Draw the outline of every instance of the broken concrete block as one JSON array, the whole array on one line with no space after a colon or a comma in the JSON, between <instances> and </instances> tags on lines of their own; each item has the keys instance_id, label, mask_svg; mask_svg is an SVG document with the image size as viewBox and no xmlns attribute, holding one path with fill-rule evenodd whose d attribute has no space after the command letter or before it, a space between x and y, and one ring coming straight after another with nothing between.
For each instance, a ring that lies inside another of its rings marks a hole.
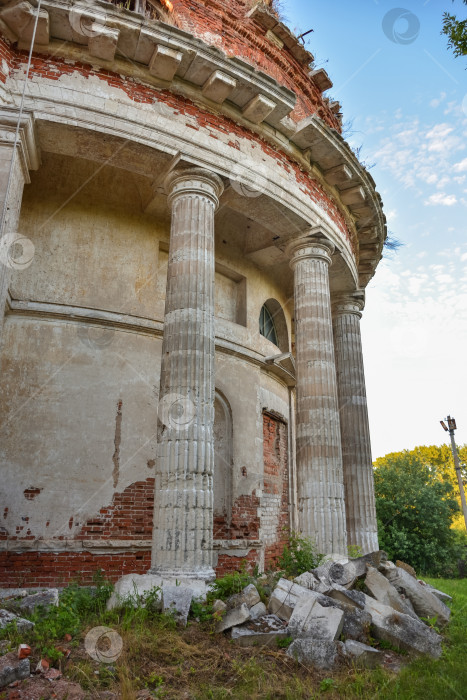
<instances>
[{"instance_id":1,"label":"broken concrete block","mask_svg":"<svg viewBox=\"0 0 467 700\"><path fill-rule=\"evenodd\" d=\"M317 595L297 584L282 578L278 582L270 598L268 608L269 612L273 613L285 621L289 620L296 604L301 597L314 597Z\"/></svg>"},{"instance_id":2,"label":"broken concrete block","mask_svg":"<svg viewBox=\"0 0 467 700\"><path fill-rule=\"evenodd\" d=\"M202 89L203 95L207 98L218 104L222 104L226 100L237 85L237 81L230 76L220 71L216 70L205 83Z\"/></svg>"},{"instance_id":3,"label":"broken concrete block","mask_svg":"<svg viewBox=\"0 0 467 700\"><path fill-rule=\"evenodd\" d=\"M252 619L258 618L263 616L267 614L267 609L264 603L260 602L250 608L250 614Z\"/></svg>"},{"instance_id":4,"label":"broken concrete block","mask_svg":"<svg viewBox=\"0 0 467 700\"><path fill-rule=\"evenodd\" d=\"M317 639L307 638L300 638L293 641L286 652L288 656L303 664L307 664L319 669L328 670L334 668L343 652L343 643Z\"/></svg>"},{"instance_id":5,"label":"broken concrete block","mask_svg":"<svg viewBox=\"0 0 467 700\"><path fill-rule=\"evenodd\" d=\"M52 588L37 593L26 596L21 601L18 606L19 609L27 611L30 613L34 611L36 607L41 606L45 607L58 606L59 602L59 596L58 589Z\"/></svg>"},{"instance_id":6,"label":"broken concrete block","mask_svg":"<svg viewBox=\"0 0 467 700\"><path fill-rule=\"evenodd\" d=\"M368 612L355 608L353 611L348 609L344 611L344 619L341 633L345 639L354 640L365 644L369 641L370 629L372 618Z\"/></svg>"},{"instance_id":7,"label":"broken concrete block","mask_svg":"<svg viewBox=\"0 0 467 700\"><path fill-rule=\"evenodd\" d=\"M331 590L331 586L327 584L320 581L313 573L309 572L305 572L299 576L294 579L294 582L303 587L316 592L323 594L327 594Z\"/></svg>"},{"instance_id":8,"label":"broken concrete block","mask_svg":"<svg viewBox=\"0 0 467 700\"><path fill-rule=\"evenodd\" d=\"M388 641L397 648L437 658L441 655L441 636L437 634L430 628L426 626L423 622L403 613L400 613L366 595L365 611L372 616L372 634L375 638Z\"/></svg>"},{"instance_id":9,"label":"broken concrete block","mask_svg":"<svg viewBox=\"0 0 467 700\"><path fill-rule=\"evenodd\" d=\"M22 632L34 628L34 623L18 616L13 613L3 609L0 609L0 629L4 629L8 624L15 623L17 630Z\"/></svg>"},{"instance_id":10,"label":"broken concrete block","mask_svg":"<svg viewBox=\"0 0 467 700\"><path fill-rule=\"evenodd\" d=\"M274 110L277 104L263 95L259 94L247 103L247 104L243 109L243 116L254 124L259 124L267 118Z\"/></svg>"},{"instance_id":11,"label":"broken concrete block","mask_svg":"<svg viewBox=\"0 0 467 700\"><path fill-rule=\"evenodd\" d=\"M383 657L380 651L377 650L372 647L354 640L347 640L344 644L344 655L350 659L353 663L359 667L372 669L375 668L382 663Z\"/></svg>"},{"instance_id":12,"label":"broken concrete block","mask_svg":"<svg viewBox=\"0 0 467 700\"><path fill-rule=\"evenodd\" d=\"M230 608L238 607L244 603L249 609L261 601L260 596L256 588L253 584L249 584L239 593L231 596L227 599L227 607Z\"/></svg>"},{"instance_id":13,"label":"broken concrete block","mask_svg":"<svg viewBox=\"0 0 467 700\"><path fill-rule=\"evenodd\" d=\"M436 596L441 602L445 603L452 602L452 596L449 595L439 590L424 582L419 580L419 583L426 586L434 596Z\"/></svg>"},{"instance_id":14,"label":"broken concrete block","mask_svg":"<svg viewBox=\"0 0 467 700\"><path fill-rule=\"evenodd\" d=\"M227 606L225 602L219 599L215 600L212 607L214 612L224 612L227 608Z\"/></svg>"},{"instance_id":15,"label":"broken concrete block","mask_svg":"<svg viewBox=\"0 0 467 700\"><path fill-rule=\"evenodd\" d=\"M18 659L21 660L29 657L31 653L31 648L29 645L25 644L20 644L18 648L18 653L17 651Z\"/></svg>"},{"instance_id":16,"label":"broken concrete block","mask_svg":"<svg viewBox=\"0 0 467 700\"><path fill-rule=\"evenodd\" d=\"M162 588L162 603L163 611L167 612L171 612L175 611L177 620L185 626L186 626L191 604L193 597L193 589L185 586L180 586L164 585Z\"/></svg>"},{"instance_id":17,"label":"broken concrete block","mask_svg":"<svg viewBox=\"0 0 467 700\"><path fill-rule=\"evenodd\" d=\"M395 562L396 567L403 569L412 576L412 577L417 578L416 572L414 568L408 564L400 560L396 560L396 564Z\"/></svg>"},{"instance_id":18,"label":"broken concrete block","mask_svg":"<svg viewBox=\"0 0 467 700\"><path fill-rule=\"evenodd\" d=\"M312 571L315 577L323 584L331 588L337 585L347 588L351 588L354 584L356 580L355 568L352 561L347 558L342 557L340 561L330 559Z\"/></svg>"},{"instance_id":19,"label":"broken concrete block","mask_svg":"<svg viewBox=\"0 0 467 700\"><path fill-rule=\"evenodd\" d=\"M290 634L294 637L310 636L316 639L322 639L330 641L334 641L338 639L342 631L344 612L334 607L323 607L315 598L307 597L299 600L296 605L290 618L288 626Z\"/></svg>"},{"instance_id":20,"label":"broken concrete block","mask_svg":"<svg viewBox=\"0 0 467 700\"><path fill-rule=\"evenodd\" d=\"M219 633L242 624L250 619L250 613L248 608L244 602L243 604L236 608L227 611L222 620L217 623L216 628L216 632Z\"/></svg>"},{"instance_id":21,"label":"broken concrete block","mask_svg":"<svg viewBox=\"0 0 467 700\"><path fill-rule=\"evenodd\" d=\"M436 616L438 624L444 625L448 623L451 613L450 609L431 592L427 587L422 585L406 571L398 567L386 569L384 574L392 585L401 593L407 596L411 601L418 616L430 619Z\"/></svg>"},{"instance_id":22,"label":"broken concrete block","mask_svg":"<svg viewBox=\"0 0 467 700\"><path fill-rule=\"evenodd\" d=\"M0 658L0 688L3 688L16 681L19 681L29 677L30 673L30 663L29 658L26 658L19 660L14 652L10 652L1 657Z\"/></svg>"},{"instance_id":23,"label":"broken concrete block","mask_svg":"<svg viewBox=\"0 0 467 700\"><path fill-rule=\"evenodd\" d=\"M384 575L372 567L369 567L365 579L365 586L373 597L380 602L391 607L395 610L418 618L412 607L408 605L395 588Z\"/></svg>"},{"instance_id":24,"label":"broken concrete block","mask_svg":"<svg viewBox=\"0 0 467 700\"><path fill-rule=\"evenodd\" d=\"M348 590L337 585L329 594L329 597L337 601L346 607L346 608L351 610L356 609L364 609L366 596L363 592L354 590Z\"/></svg>"},{"instance_id":25,"label":"broken concrete block","mask_svg":"<svg viewBox=\"0 0 467 700\"><path fill-rule=\"evenodd\" d=\"M149 62L149 73L153 76L162 80L168 81L172 81L178 69L183 57L182 53L173 49L171 49L162 45L156 45L155 50Z\"/></svg>"},{"instance_id":26,"label":"broken concrete block","mask_svg":"<svg viewBox=\"0 0 467 700\"><path fill-rule=\"evenodd\" d=\"M250 646L277 646L277 640L286 638L290 635L286 630L266 632L256 632L243 627L234 627L232 631L232 639L235 639L236 643L243 647Z\"/></svg>"}]
</instances>

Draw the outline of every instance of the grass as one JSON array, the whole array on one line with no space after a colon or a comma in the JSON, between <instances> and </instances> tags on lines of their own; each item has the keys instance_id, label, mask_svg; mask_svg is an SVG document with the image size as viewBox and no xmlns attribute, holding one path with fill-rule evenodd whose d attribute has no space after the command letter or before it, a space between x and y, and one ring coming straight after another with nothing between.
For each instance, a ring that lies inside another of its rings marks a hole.
<instances>
[{"instance_id":1,"label":"grass","mask_svg":"<svg viewBox=\"0 0 467 700\"><path fill-rule=\"evenodd\" d=\"M467 698L467 666L465 662L467 651L467 580L440 580L428 579L431 583L454 597L452 621L448 629L442 658L438 661L416 660L396 675L381 669L366 672L345 666L336 673L312 671L288 658L281 648L240 648L227 637L214 634L214 620L207 613L199 623L191 619L186 629L178 629L173 616L159 613L156 605L151 604L139 609L129 606L108 612L104 610L105 585L94 599L76 589L69 592L48 623L47 616L37 615L35 632L20 634L10 630L11 649L20 641L29 643L33 647L32 667L47 649L53 649L69 626L73 626L72 653L68 661L63 658L54 659L55 665L61 667L66 677L79 683L92 698L98 691L109 690L125 700L135 700L138 691L145 689L155 698L202 700L310 700L314 698L380 700L439 700ZM117 631L123 639L123 652L115 663L108 665L93 661L86 653L83 643L86 632L97 625L105 625ZM194 616L199 617L200 610L195 607Z\"/></svg>"}]
</instances>

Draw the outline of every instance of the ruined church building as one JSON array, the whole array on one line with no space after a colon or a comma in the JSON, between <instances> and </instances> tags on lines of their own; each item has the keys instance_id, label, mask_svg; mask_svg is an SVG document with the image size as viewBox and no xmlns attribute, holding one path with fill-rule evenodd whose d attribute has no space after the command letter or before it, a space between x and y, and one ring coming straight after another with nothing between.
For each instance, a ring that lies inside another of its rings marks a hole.
<instances>
[{"instance_id":1,"label":"ruined church building","mask_svg":"<svg viewBox=\"0 0 467 700\"><path fill-rule=\"evenodd\" d=\"M89 584L99 568L113 581L127 573L148 573L207 580L245 565L263 570L274 567L291 530L312 537L320 553L344 553L354 544L366 553L378 549L372 465L360 330L366 288L380 259L386 234L385 218L374 181L343 138L340 105L330 97L332 82L303 44L282 22L270 0L111 0L0 0L0 184L2 216L0 255L0 586L60 585L76 579Z\"/></svg>"}]
</instances>

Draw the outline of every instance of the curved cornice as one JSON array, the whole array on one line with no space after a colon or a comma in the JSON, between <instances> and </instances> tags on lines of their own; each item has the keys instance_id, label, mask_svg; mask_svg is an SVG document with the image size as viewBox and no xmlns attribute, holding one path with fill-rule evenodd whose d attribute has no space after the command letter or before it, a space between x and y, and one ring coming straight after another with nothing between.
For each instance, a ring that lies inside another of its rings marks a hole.
<instances>
[{"instance_id":1,"label":"curved cornice","mask_svg":"<svg viewBox=\"0 0 467 700\"><path fill-rule=\"evenodd\" d=\"M68 0L42 0L37 33L36 50L47 52L49 41L56 40L73 43L75 58L120 73L125 65L127 75L134 75L136 68L140 81L146 74L148 83L183 94L187 89L196 94L196 102L209 110L227 115L273 142L301 165L308 163L345 213L358 241L358 262L359 284L363 288L371 278L380 259L386 231L381 199L375 188L374 181L337 131L330 128L315 114L295 124L289 116L296 104L296 94L240 58L227 58L223 52L177 27L155 20L147 20L137 13L122 10L103 0L94 0L93 4ZM29 48L35 9L27 0L13 0L7 4L0 2L0 28L10 41L17 41L20 48Z\"/></svg>"}]
</instances>

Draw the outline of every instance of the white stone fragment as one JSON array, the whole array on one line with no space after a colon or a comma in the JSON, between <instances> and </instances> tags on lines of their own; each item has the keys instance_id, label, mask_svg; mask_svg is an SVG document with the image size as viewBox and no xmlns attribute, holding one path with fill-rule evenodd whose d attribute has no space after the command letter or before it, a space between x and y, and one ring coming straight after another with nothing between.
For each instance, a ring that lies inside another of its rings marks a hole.
<instances>
[{"instance_id":1,"label":"white stone fragment","mask_svg":"<svg viewBox=\"0 0 467 700\"><path fill-rule=\"evenodd\" d=\"M323 607L312 597L307 597L299 600L296 605L290 618L288 626L290 632L293 637L311 636L314 639L322 639L330 641L334 641L338 639L341 633L344 621L344 612L336 607Z\"/></svg>"},{"instance_id":2,"label":"white stone fragment","mask_svg":"<svg viewBox=\"0 0 467 700\"><path fill-rule=\"evenodd\" d=\"M216 628L216 632L219 633L229 629L232 627L237 626L242 624L250 619L250 613L247 606L243 603L242 605L237 608L232 609L227 611L221 621L217 623Z\"/></svg>"}]
</instances>

